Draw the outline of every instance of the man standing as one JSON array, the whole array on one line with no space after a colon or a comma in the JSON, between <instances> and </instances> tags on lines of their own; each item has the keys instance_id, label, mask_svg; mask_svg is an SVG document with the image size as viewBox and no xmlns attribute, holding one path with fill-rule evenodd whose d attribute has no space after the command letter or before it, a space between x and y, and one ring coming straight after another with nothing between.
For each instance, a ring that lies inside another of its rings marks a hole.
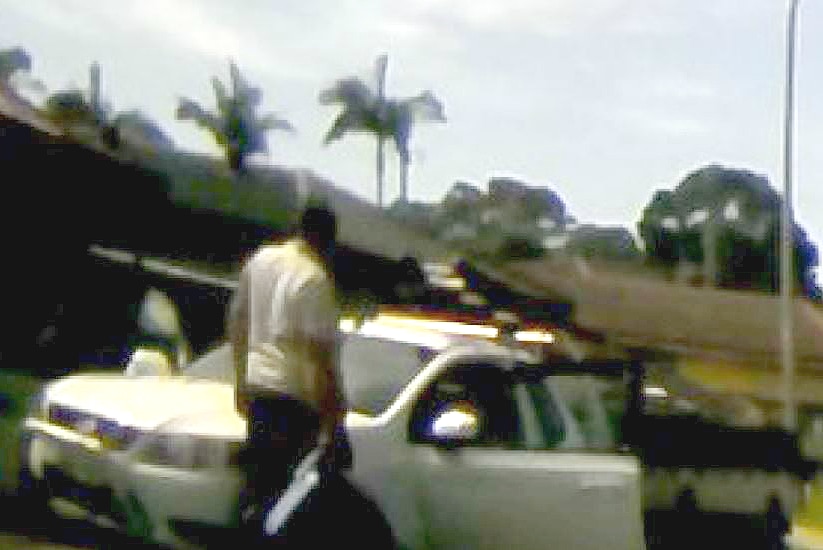
<instances>
[{"instance_id":1,"label":"man standing","mask_svg":"<svg viewBox=\"0 0 823 550\"><path fill-rule=\"evenodd\" d=\"M238 290L230 309L228 330L233 349L236 372L238 410L248 421L248 439L244 466L246 478L246 493L241 503L242 521L249 530L262 533L262 520L267 498L276 498L289 482L293 468L308 449L317 445L322 437L333 443L342 412L336 367L336 349L338 314L331 266L336 234L336 221L333 213L323 207L307 208L301 218L299 235L281 244L263 245L248 261L241 272Z\"/></svg>"}]
</instances>

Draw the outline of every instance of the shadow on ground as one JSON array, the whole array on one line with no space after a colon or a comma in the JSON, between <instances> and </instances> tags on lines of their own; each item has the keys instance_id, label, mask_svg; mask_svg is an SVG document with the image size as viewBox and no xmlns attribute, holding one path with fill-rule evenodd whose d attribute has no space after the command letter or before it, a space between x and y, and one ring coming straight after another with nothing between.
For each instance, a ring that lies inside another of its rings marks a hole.
<instances>
[{"instance_id":1,"label":"shadow on ground","mask_svg":"<svg viewBox=\"0 0 823 550\"><path fill-rule=\"evenodd\" d=\"M0 532L22 537L29 544L20 547L27 548L33 543L47 547L52 544L65 545L76 548L115 549L127 548L131 549L160 550L162 547L128 539L113 529L102 528L88 520L60 517L49 510L36 506L13 494L6 493L0 496Z\"/></svg>"}]
</instances>

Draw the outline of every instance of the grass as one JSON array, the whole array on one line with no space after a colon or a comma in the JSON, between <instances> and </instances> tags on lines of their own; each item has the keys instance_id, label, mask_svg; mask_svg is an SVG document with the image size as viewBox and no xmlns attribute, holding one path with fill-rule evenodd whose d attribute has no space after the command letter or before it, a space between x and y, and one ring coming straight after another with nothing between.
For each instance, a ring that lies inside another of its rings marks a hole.
<instances>
[{"instance_id":1,"label":"grass","mask_svg":"<svg viewBox=\"0 0 823 550\"><path fill-rule=\"evenodd\" d=\"M19 447L20 425L25 415L28 401L43 384L44 380L29 373L4 369L0 369L0 397L6 405L0 414L0 492L13 490L16 486L19 467Z\"/></svg>"}]
</instances>

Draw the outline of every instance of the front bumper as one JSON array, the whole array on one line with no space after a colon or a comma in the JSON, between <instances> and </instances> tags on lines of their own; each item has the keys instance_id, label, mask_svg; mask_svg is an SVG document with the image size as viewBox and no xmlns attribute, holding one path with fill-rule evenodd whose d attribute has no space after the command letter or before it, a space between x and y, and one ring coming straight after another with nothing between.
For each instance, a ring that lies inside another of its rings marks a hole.
<instances>
[{"instance_id":1,"label":"front bumper","mask_svg":"<svg viewBox=\"0 0 823 550\"><path fill-rule=\"evenodd\" d=\"M50 495L68 498L82 503L88 500L86 494L97 493L105 487L109 487L108 476L110 469L107 454L98 441L52 424L34 419L27 419L24 425L21 442L21 464L25 469L28 477L35 482L43 482L48 486Z\"/></svg>"},{"instance_id":2,"label":"front bumper","mask_svg":"<svg viewBox=\"0 0 823 550\"><path fill-rule=\"evenodd\" d=\"M72 477L57 467L47 467L45 481L49 489L50 497L64 498L78 505L93 514L111 516L114 512L113 508L114 496L113 492L109 487L101 486L90 486Z\"/></svg>"}]
</instances>

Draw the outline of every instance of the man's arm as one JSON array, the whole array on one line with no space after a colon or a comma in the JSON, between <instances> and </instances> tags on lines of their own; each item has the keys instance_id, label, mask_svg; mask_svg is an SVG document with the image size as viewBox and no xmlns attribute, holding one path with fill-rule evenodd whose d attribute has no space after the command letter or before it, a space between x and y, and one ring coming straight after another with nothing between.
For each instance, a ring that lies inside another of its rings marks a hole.
<instances>
[{"instance_id":1,"label":"man's arm","mask_svg":"<svg viewBox=\"0 0 823 550\"><path fill-rule=\"evenodd\" d=\"M249 302L249 284L247 271L244 267L240 274L239 285L230 302L227 318L227 328L228 338L232 348L232 356L235 374L236 394L236 404L238 411L245 415L247 413L246 406L246 373L248 352Z\"/></svg>"},{"instance_id":2,"label":"man's arm","mask_svg":"<svg viewBox=\"0 0 823 550\"><path fill-rule=\"evenodd\" d=\"M342 422L345 410L343 406L333 346L324 341L313 340L310 344L310 348L321 373L319 408L321 433L332 440L335 428Z\"/></svg>"},{"instance_id":3,"label":"man's arm","mask_svg":"<svg viewBox=\"0 0 823 550\"><path fill-rule=\"evenodd\" d=\"M337 356L337 333L338 311L333 287L330 281L317 281L304 289L300 300L304 323L303 330L307 340L308 349L316 366L319 379L316 386L322 432L329 437L333 436L334 429L341 420L345 411L342 396L342 389L339 378Z\"/></svg>"}]
</instances>

